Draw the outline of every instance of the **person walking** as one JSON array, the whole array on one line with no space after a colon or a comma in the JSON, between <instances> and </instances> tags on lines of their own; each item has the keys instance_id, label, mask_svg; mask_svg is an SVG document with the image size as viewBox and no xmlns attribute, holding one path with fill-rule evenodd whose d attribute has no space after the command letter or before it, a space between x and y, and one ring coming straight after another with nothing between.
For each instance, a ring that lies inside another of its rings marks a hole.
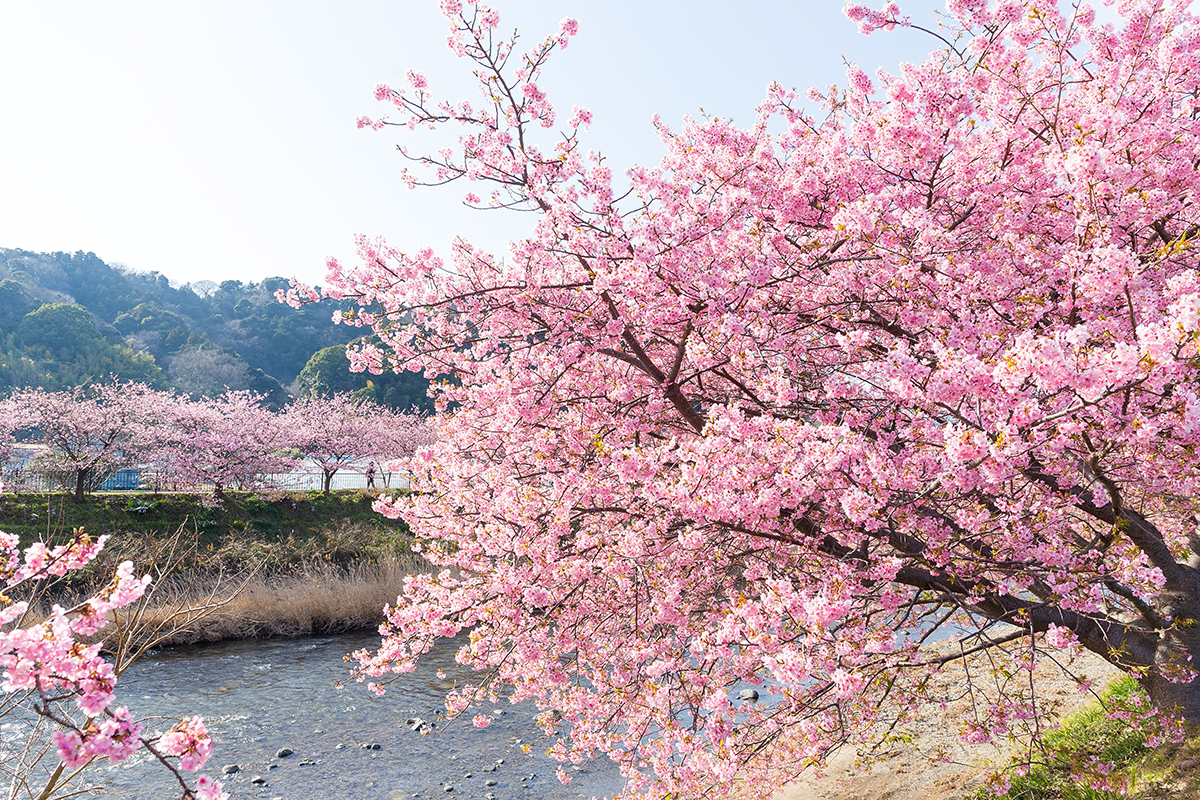
<instances>
[{"instance_id":1,"label":"person walking","mask_svg":"<svg viewBox=\"0 0 1200 800\"><path fill-rule=\"evenodd\" d=\"M376 462L371 461L366 472L367 482L367 488L375 488Z\"/></svg>"}]
</instances>

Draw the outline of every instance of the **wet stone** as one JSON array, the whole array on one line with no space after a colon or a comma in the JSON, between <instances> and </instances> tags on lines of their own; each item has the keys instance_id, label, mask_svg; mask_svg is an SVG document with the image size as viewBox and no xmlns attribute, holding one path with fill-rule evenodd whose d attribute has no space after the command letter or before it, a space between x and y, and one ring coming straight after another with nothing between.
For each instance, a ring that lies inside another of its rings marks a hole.
<instances>
[{"instance_id":1,"label":"wet stone","mask_svg":"<svg viewBox=\"0 0 1200 800\"><path fill-rule=\"evenodd\" d=\"M262 776L254 776L251 780L251 784L256 785L267 785L266 779Z\"/></svg>"},{"instance_id":2,"label":"wet stone","mask_svg":"<svg viewBox=\"0 0 1200 800\"><path fill-rule=\"evenodd\" d=\"M234 774L240 771L239 765L235 764L227 764L222 767L222 773L228 775Z\"/></svg>"},{"instance_id":3,"label":"wet stone","mask_svg":"<svg viewBox=\"0 0 1200 800\"><path fill-rule=\"evenodd\" d=\"M493 779L488 779L490 780L485 781L485 786L491 787L497 785L497 781Z\"/></svg>"},{"instance_id":4,"label":"wet stone","mask_svg":"<svg viewBox=\"0 0 1200 800\"><path fill-rule=\"evenodd\" d=\"M294 750L286 747L279 749L276 753L276 758L284 758L290 756L294 753Z\"/></svg>"}]
</instances>

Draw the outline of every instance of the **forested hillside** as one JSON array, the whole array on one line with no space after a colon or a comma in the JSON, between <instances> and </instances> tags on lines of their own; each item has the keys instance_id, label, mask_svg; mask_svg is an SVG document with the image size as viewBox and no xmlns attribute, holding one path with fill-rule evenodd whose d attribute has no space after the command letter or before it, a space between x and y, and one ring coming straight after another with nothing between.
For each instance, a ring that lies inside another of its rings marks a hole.
<instances>
[{"instance_id":1,"label":"forested hillside","mask_svg":"<svg viewBox=\"0 0 1200 800\"><path fill-rule=\"evenodd\" d=\"M331 375L329 352L317 362L325 381L298 386L295 381L315 353L353 341L361 331L331 323L329 307L292 309L275 301L274 291L287 287L287 279L272 276L256 283L202 281L177 287L159 272L137 273L106 263L92 253L42 253L0 248L0 396L17 388L38 386L53 390L111 378L134 380L196 396L219 394L227 388L253 390L266 395L273 406L285 402L290 391L361 391L379 402L408 407L423 399L425 382L417 376ZM342 349L335 368L348 367Z\"/></svg>"}]
</instances>

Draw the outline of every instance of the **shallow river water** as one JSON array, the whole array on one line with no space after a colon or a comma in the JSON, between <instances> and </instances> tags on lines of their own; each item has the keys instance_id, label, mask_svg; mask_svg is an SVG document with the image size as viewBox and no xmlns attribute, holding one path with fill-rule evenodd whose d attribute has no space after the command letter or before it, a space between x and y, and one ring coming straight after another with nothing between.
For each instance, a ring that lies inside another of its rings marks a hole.
<instances>
[{"instance_id":1,"label":"shallow river water","mask_svg":"<svg viewBox=\"0 0 1200 800\"><path fill-rule=\"evenodd\" d=\"M614 765L602 759L570 771L574 780L563 786L554 774L556 763L544 754L550 741L533 723L535 707L501 703L491 725L481 730L471 723L472 712L443 726L439 718L446 686L436 673L442 668L448 681L471 679L471 672L453 661L453 643L429 654L415 672L400 677L382 698L374 695L362 683L346 682L350 667L342 659L347 652L378 644L378 635L367 633L331 637L219 643L199 648L167 649L144 658L120 678L117 700L139 716L161 715L160 731L185 714L202 714L214 736L214 754L205 772L223 781L232 798L260 798L354 800L421 798L524 800L611 797L622 785ZM95 777L108 786L102 797L135 800L177 797L169 774L142 753L121 765L99 767ZM408 730L404 721L415 716L439 724L434 734L424 735ZM236 774L221 775L223 765L238 764ZM296 751L288 757L275 757L281 747ZM267 781L261 785L251 783L257 776Z\"/></svg>"}]
</instances>

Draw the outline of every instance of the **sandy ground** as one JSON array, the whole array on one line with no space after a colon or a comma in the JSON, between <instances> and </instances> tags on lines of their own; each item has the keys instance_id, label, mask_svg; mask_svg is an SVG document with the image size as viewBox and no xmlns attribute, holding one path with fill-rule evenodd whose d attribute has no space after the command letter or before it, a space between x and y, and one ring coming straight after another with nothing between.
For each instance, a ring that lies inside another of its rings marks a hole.
<instances>
[{"instance_id":1,"label":"sandy ground","mask_svg":"<svg viewBox=\"0 0 1200 800\"><path fill-rule=\"evenodd\" d=\"M844 749L830 763L824 776L819 779L807 776L776 794L774 800L965 800L983 783L990 764L1002 763L1005 754L994 745L972 745L961 742L958 732L969 711L969 700L960 700L949 702L944 710L939 702L927 704L928 710L910 730L914 735L913 745L896 745L868 770L855 768L858 753ZM1068 714L1094 700L1092 693L1080 692L1077 682L1052 665L1038 668L1034 677L1042 701L1059 701L1062 713ZM1100 690L1119 674L1112 666L1089 654L1076 660L1072 666L1074 673L1094 680L1093 689ZM946 666L937 676L941 690L948 696L957 694L963 680L962 666Z\"/></svg>"}]
</instances>

